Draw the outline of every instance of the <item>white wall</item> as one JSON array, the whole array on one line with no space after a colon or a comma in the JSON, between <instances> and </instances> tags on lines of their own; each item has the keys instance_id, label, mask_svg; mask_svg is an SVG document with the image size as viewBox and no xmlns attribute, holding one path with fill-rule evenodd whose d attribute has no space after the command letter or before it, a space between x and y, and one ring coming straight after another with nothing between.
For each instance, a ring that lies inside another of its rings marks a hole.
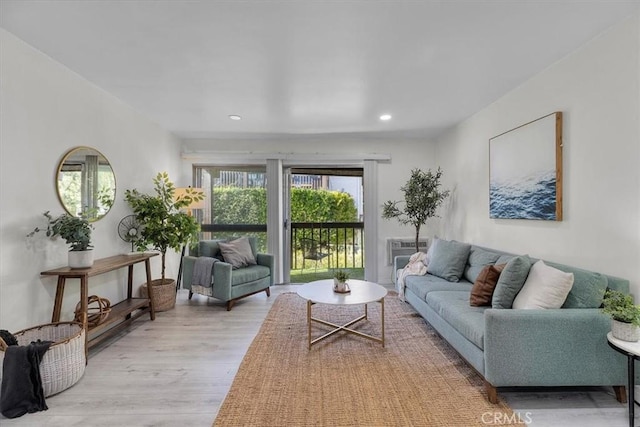
<instances>
[{"instance_id":1,"label":"white wall","mask_svg":"<svg viewBox=\"0 0 640 427\"><path fill-rule=\"evenodd\" d=\"M125 189L134 187L144 191L152 189L152 178L159 171L166 170L174 178L180 174L180 143L173 136L113 97L0 28L0 201L0 328L14 331L50 321L56 284L55 278L39 276L41 271L67 265L67 249L63 240L50 241L42 233L31 240L24 236L35 227L44 224L42 213L49 210L56 215L63 212L55 191L55 177L57 164L68 149L82 145L94 147L109 159L116 175L117 189L115 206L104 218L96 223L92 238L96 259L125 252L130 247L118 238L116 227L120 219L131 212L123 199ZM126 270L90 279L89 293L107 297L114 303L124 298L126 285ZM78 281L69 279L65 295L62 320L70 320L79 297ZM152 261L154 279L160 275L159 256ZM169 272L177 272L177 260L175 254L170 258ZM136 287L144 280L143 271L136 271Z\"/></svg>"},{"instance_id":2,"label":"white wall","mask_svg":"<svg viewBox=\"0 0 640 427\"><path fill-rule=\"evenodd\" d=\"M401 200L403 196L399 189L409 178L411 168L433 169L437 167L434 156L434 147L432 143L412 140L396 140L360 139L341 137L333 139L305 137L304 140L292 141L244 141L190 140L184 141L184 151L210 151L235 153L239 152L253 153L253 157L259 157L259 153L281 153L294 154L300 157L307 154L309 159L323 155L349 156L355 154L389 154L392 159L388 162L381 162L378 167L377 191L378 199L377 211L372 213L378 220L377 253L372 255L377 259L378 282L383 283L391 283L391 267L387 265L386 240L391 237L414 237L414 229L401 225L395 220L382 220L381 215L381 206L385 200ZM205 164L213 164L216 160L214 156L204 160L186 162L183 171L190 170L192 163ZM428 228L432 224L427 224L427 228L422 231L421 236L434 235ZM373 184L365 181L364 186Z\"/></svg>"},{"instance_id":3,"label":"white wall","mask_svg":"<svg viewBox=\"0 0 640 427\"><path fill-rule=\"evenodd\" d=\"M640 64L640 16L636 15L611 29L454 128L437 141L437 157L446 173L443 179L455 190L448 204L440 232L444 236L517 253L522 253L627 278L635 295L640 296ZM488 203L489 159L488 150L489 138L554 111L564 111L564 221L558 222L489 219Z\"/></svg>"}]
</instances>

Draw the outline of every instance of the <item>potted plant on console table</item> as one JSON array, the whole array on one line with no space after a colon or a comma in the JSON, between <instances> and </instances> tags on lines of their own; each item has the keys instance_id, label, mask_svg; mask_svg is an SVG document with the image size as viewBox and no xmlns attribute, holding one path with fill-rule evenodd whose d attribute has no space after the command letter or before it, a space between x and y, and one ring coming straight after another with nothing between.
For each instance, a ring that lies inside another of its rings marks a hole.
<instances>
[{"instance_id":1,"label":"potted plant on console table","mask_svg":"<svg viewBox=\"0 0 640 427\"><path fill-rule=\"evenodd\" d=\"M46 236L53 238L60 236L70 245L70 250L68 253L68 263L70 268L87 268L93 266L93 252L91 242L91 234L93 227L86 218L73 216L67 213L62 214L54 218L48 211L43 214L47 220ZM27 236L30 237L43 230L37 227Z\"/></svg>"},{"instance_id":2,"label":"potted plant on console table","mask_svg":"<svg viewBox=\"0 0 640 427\"><path fill-rule=\"evenodd\" d=\"M634 342L640 340L640 306L634 304L632 296L615 290L607 290L604 298L602 311L612 317L612 335L616 338L626 341Z\"/></svg>"},{"instance_id":3,"label":"potted plant on console table","mask_svg":"<svg viewBox=\"0 0 640 427\"><path fill-rule=\"evenodd\" d=\"M165 278L166 253L169 248L179 252L183 246L189 243L196 242L200 228L195 218L181 211L193 202L204 200L204 194L196 190L189 190L176 200L175 195L175 187L166 172L161 172L153 179L155 195L142 194L136 189L125 191L125 199L132 209L142 227L140 239L137 243L137 250L144 250L150 247L161 252L161 279L152 280L154 304L155 311L165 311L175 307L176 284L174 279ZM142 285L142 293L146 293L146 285Z\"/></svg>"}]
</instances>

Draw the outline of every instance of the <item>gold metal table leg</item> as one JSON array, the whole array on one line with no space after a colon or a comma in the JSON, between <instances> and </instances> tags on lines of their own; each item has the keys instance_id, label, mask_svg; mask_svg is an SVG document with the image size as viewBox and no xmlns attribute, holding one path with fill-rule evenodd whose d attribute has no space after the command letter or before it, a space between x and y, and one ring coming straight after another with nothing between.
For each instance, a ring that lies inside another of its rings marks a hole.
<instances>
[{"instance_id":1,"label":"gold metal table leg","mask_svg":"<svg viewBox=\"0 0 640 427\"><path fill-rule=\"evenodd\" d=\"M342 331L375 341L381 343L384 348L385 344L384 310L384 298L379 301L381 305L381 337L377 337L349 328L354 324L362 320L368 320L368 313L367 304L365 304L365 313L343 325L340 325L313 317L311 313L311 306L314 304L309 300L307 300L307 312L308 334L308 348L311 349L312 345L317 343L333 335L338 332ZM311 325L313 321L334 328L332 330L317 338L312 339Z\"/></svg>"},{"instance_id":2,"label":"gold metal table leg","mask_svg":"<svg viewBox=\"0 0 640 427\"><path fill-rule=\"evenodd\" d=\"M312 302L309 300L307 300L307 312L308 332L308 348L310 351L312 343L311 336L311 318L312 320L311 314L311 310Z\"/></svg>"},{"instance_id":3,"label":"gold metal table leg","mask_svg":"<svg viewBox=\"0 0 640 427\"><path fill-rule=\"evenodd\" d=\"M384 299L383 297L380 301L381 305L381 312L382 332L382 346L384 349L385 345L385 322Z\"/></svg>"}]
</instances>

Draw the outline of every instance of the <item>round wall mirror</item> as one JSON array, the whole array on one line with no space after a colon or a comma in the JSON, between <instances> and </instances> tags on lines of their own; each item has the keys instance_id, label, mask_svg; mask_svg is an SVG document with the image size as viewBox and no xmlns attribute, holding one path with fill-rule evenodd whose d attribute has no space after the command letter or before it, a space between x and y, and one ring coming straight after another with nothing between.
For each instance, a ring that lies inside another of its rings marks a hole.
<instances>
[{"instance_id":1,"label":"round wall mirror","mask_svg":"<svg viewBox=\"0 0 640 427\"><path fill-rule=\"evenodd\" d=\"M106 215L113 205L115 198L116 188L115 175L109 162L101 152L89 147L78 147L72 149L64 155L58 166L56 184L58 197L65 210L72 216L84 216L90 221L95 221Z\"/></svg>"}]
</instances>

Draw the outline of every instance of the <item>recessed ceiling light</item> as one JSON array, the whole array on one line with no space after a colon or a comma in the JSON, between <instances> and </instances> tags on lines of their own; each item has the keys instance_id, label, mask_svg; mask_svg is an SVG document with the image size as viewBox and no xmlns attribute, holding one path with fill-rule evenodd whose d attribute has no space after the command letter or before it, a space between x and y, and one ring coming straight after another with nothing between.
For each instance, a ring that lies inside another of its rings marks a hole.
<instances>
[{"instance_id":1,"label":"recessed ceiling light","mask_svg":"<svg viewBox=\"0 0 640 427\"><path fill-rule=\"evenodd\" d=\"M241 120L241 116L237 115L229 115L228 117L232 120L237 120L235 121Z\"/></svg>"},{"instance_id":2,"label":"recessed ceiling light","mask_svg":"<svg viewBox=\"0 0 640 427\"><path fill-rule=\"evenodd\" d=\"M393 117L389 114L384 114L380 116L379 119L383 121L387 121L391 119Z\"/></svg>"}]
</instances>

